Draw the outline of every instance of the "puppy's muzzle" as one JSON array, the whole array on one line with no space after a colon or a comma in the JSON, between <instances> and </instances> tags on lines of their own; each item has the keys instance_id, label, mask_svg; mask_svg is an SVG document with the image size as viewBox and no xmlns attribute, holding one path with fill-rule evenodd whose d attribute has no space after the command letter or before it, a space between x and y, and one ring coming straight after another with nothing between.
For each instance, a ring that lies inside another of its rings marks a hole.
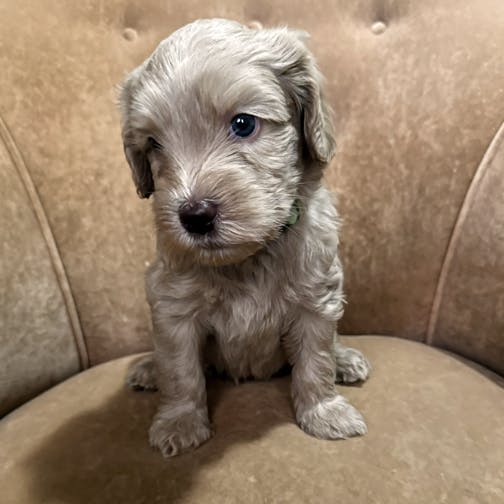
<instances>
[{"instance_id":1,"label":"puppy's muzzle","mask_svg":"<svg viewBox=\"0 0 504 504\"><path fill-rule=\"evenodd\" d=\"M203 201L191 202L189 201L182 204L179 208L178 212L180 221L182 225L190 234L205 235L209 233L214 229L216 217L218 212L218 208L216 204L210 201L202 200Z\"/></svg>"}]
</instances>

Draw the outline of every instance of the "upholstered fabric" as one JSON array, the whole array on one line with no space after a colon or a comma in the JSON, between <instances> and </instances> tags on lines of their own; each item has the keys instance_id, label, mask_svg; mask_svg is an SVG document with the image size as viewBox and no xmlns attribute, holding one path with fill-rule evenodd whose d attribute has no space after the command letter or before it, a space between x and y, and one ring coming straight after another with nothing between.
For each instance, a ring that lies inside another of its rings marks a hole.
<instances>
[{"instance_id":1,"label":"upholstered fabric","mask_svg":"<svg viewBox=\"0 0 504 504\"><path fill-rule=\"evenodd\" d=\"M442 276L438 288L438 294L431 326L430 343L444 347L478 361L504 375L504 256L503 252L504 238L504 128L503 124L478 169L466 197L448 251Z\"/></svg>"},{"instance_id":2,"label":"upholstered fabric","mask_svg":"<svg viewBox=\"0 0 504 504\"><path fill-rule=\"evenodd\" d=\"M504 129L498 129L504 119L504 2L500 0L322 0L311 2L304 0L89 0L80 3L55 0L0 1L0 416L54 384L76 374L11 413L0 422L0 500L1 504L255 503L286 502L501 504L504 500L504 380L478 365L411 339L446 348L504 373ZM143 288L143 271L153 258L154 236L149 202L138 200L122 150L116 106L117 84L170 32L195 18L216 16L271 25L285 24L311 32L311 46L327 79L327 94L335 113L338 150L325 179L338 196L344 223L341 239L348 303L340 329L349 333L382 333L402 338L367 336L352 338L350 344L364 351L375 367L370 381L361 386L339 388L365 415L370 432L365 437L332 443L308 437L294 423L289 394L289 377L237 386L219 380L209 383L209 400L216 436L195 452L167 461L149 447L146 433L158 401L157 393L134 393L122 385L127 367L136 357L117 359L76 375L80 369L150 347L150 321Z\"/></svg>"},{"instance_id":3,"label":"upholstered fabric","mask_svg":"<svg viewBox=\"0 0 504 504\"><path fill-rule=\"evenodd\" d=\"M328 95L335 111L339 150L326 178L338 195L344 221L342 249L349 303L342 325L343 332L379 332L421 340L425 339L436 288L451 233L473 175L504 115L504 63L499 50L504 44L504 5L501 0L459 0L335 1L200 1L122 0L75 2L28 0L22 3L0 0L0 58L0 110L24 158L48 218L68 276L92 364L149 347L149 319L143 291L143 269L152 256L153 240L149 203L137 199L123 155L115 106L116 87L127 71L143 60L160 40L181 25L199 17L222 16L245 21L259 20L265 25L285 24L311 32L313 49L327 78ZM502 240L492 243L502 251ZM490 233L485 221L481 229Z\"/></svg>"},{"instance_id":4,"label":"upholstered fabric","mask_svg":"<svg viewBox=\"0 0 504 504\"><path fill-rule=\"evenodd\" d=\"M0 231L1 235L0 260L0 416L47 388L79 371L80 367L77 346L65 302L65 297L56 272L55 258L50 253L51 236L43 233L40 226L41 209L26 174L25 165L8 131L0 117Z\"/></svg>"},{"instance_id":5,"label":"upholstered fabric","mask_svg":"<svg viewBox=\"0 0 504 504\"><path fill-rule=\"evenodd\" d=\"M212 382L209 395L216 436L195 452L166 461L148 446L146 433L158 399L157 394L132 392L123 386L124 374L131 357L110 362L80 374L33 400L0 423L0 483L2 504L63 503L67 504L216 503L364 503L459 504L472 503L499 504L504 501L504 467L501 460L504 449L504 390L498 380L454 357L422 344L394 338L369 336L351 338L352 344L364 351L374 364L374 372L369 382L360 387L340 387L366 417L370 432L364 437L341 441L320 441L305 434L294 424L289 395L289 377L261 383L249 383L237 386L221 382Z\"/></svg>"},{"instance_id":6,"label":"upholstered fabric","mask_svg":"<svg viewBox=\"0 0 504 504\"><path fill-rule=\"evenodd\" d=\"M504 44L504 3L500 0L351 1L259 0L207 1L125 0L66 2L55 0L0 1L0 114L11 149L1 147L0 230L3 239L0 272L2 300L0 360L0 414L86 365L150 348L150 321L143 288L143 272L154 254L150 204L137 198L122 151L115 89L126 73L146 57L163 37L194 18L217 16L304 29L312 34L311 46L327 79L327 94L335 112L338 151L326 177L329 186L338 193L343 218L342 247L348 303L340 328L347 333L375 332L425 341L454 350L503 372L502 297L500 286L504 283L501 190L503 175L501 157L485 158L489 168L468 201L468 189L504 116L504 61L501 55ZM22 178L14 168L12 149L23 168ZM451 239L458 222L463 227L456 240ZM462 222L459 212L468 209Z\"/></svg>"}]
</instances>

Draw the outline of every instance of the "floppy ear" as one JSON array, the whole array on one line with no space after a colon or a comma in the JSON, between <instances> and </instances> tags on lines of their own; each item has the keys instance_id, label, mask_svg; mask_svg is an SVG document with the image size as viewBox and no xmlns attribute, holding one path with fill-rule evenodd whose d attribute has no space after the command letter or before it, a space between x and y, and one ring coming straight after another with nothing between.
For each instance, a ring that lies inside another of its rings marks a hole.
<instances>
[{"instance_id":1,"label":"floppy ear","mask_svg":"<svg viewBox=\"0 0 504 504\"><path fill-rule=\"evenodd\" d=\"M148 198L154 191L154 184L150 164L146 154L145 141L139 133L138 129L133 124L133 117L135 112L133 104L133 95L135 91L138 73L141 71L138 67L126 79L120 91L119 104L122 117L122 135L124 151L127 160L131 168L133 179L137 189L137 194L142 198Z\"/></svg>"},{"instance_id":2,"label":"floppy ear","mask_svg":"<svg viewBox=\"0 0 504 504\"><path fill-rule=\"evenodd\" d=\"M336 147L330 109L324 98L322 86L323 78L317 67L313 56L304 43L308 36L305 32L283 29L263 30L263 32L270 31L272 36L271 41L276 58L272 65L277 76L295 104L300 116L303 136L311 158L320 163L326 164L332 159Z\"/></svg>"},{"instance_id":3,"label":"floppy ear","mask_svg":"<svg viewBox=\"0 0 504 504\"><path fill-rule=\"evenodd\" d=\"M149 198L154 192L154 182L149 161L143 149L141 149L127 141L123 135L123 142L125 155L132 171L133 179L137 189L137 194L142 198Z\"/></svg>"}]
</instances>

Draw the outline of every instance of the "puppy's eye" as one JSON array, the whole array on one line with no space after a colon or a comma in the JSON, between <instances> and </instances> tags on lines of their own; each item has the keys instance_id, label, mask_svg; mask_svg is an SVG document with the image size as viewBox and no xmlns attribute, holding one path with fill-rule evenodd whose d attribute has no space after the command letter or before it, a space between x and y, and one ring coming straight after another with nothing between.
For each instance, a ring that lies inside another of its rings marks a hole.
<instances>
[{"instance_id":1,"label":"puppy's eye","mask_svg":"<svg viewBox=\"0 0 504 504\"><path fill-rule=\"evenodd\" d=\"M147 139L148 147L154 150L160 150L162 149L162 145L153 137L149 136Z\"/></svg>"},{"instance_id":2,"label":"puppy's eye","mask_svg":"<svg viewBox=\"0 0 504 504\"><path fill-rule=\"evenodd\" d=\"M242 138L249 137L256 131L258 122L255 116L248 114L243 113L237 115L232 119L231 124L230 131L232 135Z\"/></svg>"}]
</instances>

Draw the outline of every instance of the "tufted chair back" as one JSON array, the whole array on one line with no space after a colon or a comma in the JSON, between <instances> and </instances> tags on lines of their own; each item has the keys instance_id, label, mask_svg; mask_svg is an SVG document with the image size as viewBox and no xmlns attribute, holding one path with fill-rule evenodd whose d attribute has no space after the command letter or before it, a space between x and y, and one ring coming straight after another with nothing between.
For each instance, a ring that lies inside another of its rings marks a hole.
<instances>
[{"instance_id":1,"label":"tufted chair back","mask_svg":"<svg viewBox=\"0 0 504 504\"><path fill-rule=\"evenodd\" d=\"M144 298L143 271L153 257L154 245L149 202L138 200L122 150L116 105L117 87L127 72L147 57L159 41L178 27L199 17L228 17L244 22L257 20L266 26L285 24L311 33L311 47L326 78L327 93L335 113L338 148L325 182L339 195L339 208L345 222L341 237L348 303L339 331L348 334L374 333L407 338L446 348L504 374L504 131L501 126L504 116L504 3L500 0L360 0L200 1L123 0L72 2L53 0L0 1L0 228L2 243L0 259L0 413L5 412L48 387L88 366L149 348L149 312Z\"/></svg>"}]
</instances>

